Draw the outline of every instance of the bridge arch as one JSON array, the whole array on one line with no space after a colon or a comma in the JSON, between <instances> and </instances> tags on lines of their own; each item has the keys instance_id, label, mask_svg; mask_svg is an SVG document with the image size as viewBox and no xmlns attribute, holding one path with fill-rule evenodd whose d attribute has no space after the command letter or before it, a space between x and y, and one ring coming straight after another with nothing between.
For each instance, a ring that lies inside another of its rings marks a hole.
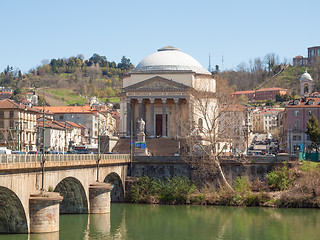
<instances>
[{"instance_id":1,"label":"bridge arch","mask_svg":"<svg viewBox=\"0 0 320 240\"><path fill-rule=\"evenodd\" d=\"M113 189L111 192L111 202L124 202L124 189L122 181L120 177L117 173L113 172L112 172L108 174L104 180L104 182L109 183L113 185Z\"/></svg>"},{"instance_id":2,"label":"bridge arch","mask_svg":"<svg viewBox=\"0 0 320 240\"><path fill-rule=\"evenodd\" d=\"M59 192L62 197L63 195L63 199L60 205L60 213L63 214L73 213L74 214L79 214L88 213L88 202L87 198L86 193L82 184L77 178L71 177L66 177L58 183L54 190L54 192Z\"/></svg>"},{"instance_id":3,"label":"bridge arch","mask_svg":"<svg viewBox=\"0 0 320 240\"><path fill-rule=\"evenodd\" d=\"M0 186L0 206L2 206L0 209L0 233L28 233L28 225L25 211L23 206L18 196L11 190L5 187Z\"/></svg>"}]
</instances>

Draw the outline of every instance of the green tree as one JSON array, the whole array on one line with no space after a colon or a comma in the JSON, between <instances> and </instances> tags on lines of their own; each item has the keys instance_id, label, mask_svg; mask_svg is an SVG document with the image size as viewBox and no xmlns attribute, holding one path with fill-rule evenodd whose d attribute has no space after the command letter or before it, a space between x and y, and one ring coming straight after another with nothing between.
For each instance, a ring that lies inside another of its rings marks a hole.
<instances>
[{"instance_id":1,"label":"green tree","mask_svg":"<svg viewBox=\"0 0 320 240\"><path fill-rule=\"evenodd\" d=\"M318 152L318 148L320 143L320 127L318 119L316 118L314 114L313 114L311 118L308 121L306 125L307 129L306 133L309 137L311 141L312 141L316 148L317 153Z\"/></svg>"}]
</instances>

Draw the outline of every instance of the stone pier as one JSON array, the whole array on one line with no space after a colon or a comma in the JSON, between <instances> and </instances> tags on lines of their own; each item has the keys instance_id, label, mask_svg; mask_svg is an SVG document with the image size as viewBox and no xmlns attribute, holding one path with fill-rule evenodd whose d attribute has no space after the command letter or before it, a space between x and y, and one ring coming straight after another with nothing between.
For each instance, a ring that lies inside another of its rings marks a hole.
<instances>
[{"instance_id":1,"label":"stone pier","mask_svg":"<svg viewBox=\"0 0 320 240\"><path fill-rule=\"evenodd\" d=\"M90 212L92 214L101 214L110 213L110 201L111 203L110 193L113 188L110 183L99 182L95 182L97 183L90 184L89 191Z\"/></svg>"},{"instance_id":2,"label":"stone pier","mask_svg":"<svg viewBox=\"0 0 320 240\"><path fill-rule=\"evenodd\" d=\"M45 192L43 193L35 194L31 194L29 200L30 222L30 233L42 233L59 232L59 203L62 201L63 197L61 197L59 193L53 192Z\"/></svg>"}]
</instances>

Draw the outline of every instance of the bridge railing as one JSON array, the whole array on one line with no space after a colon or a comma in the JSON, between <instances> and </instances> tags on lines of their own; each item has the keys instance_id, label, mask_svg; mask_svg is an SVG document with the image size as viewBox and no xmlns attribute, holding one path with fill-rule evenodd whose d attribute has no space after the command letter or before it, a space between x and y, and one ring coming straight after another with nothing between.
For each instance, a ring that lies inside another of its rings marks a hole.
<instances>
[{"instance_id":1,"label":"bridge railing","mask_svg":"<svg viewBox=\"0 0 320 240\"><path fill-rule=\"evenodd\" d=\"M45 157L45 161L53 162L72 161L93 161L97 160L99 155L97 154L46 154ZM0 154L0 164L17 163L38 162L42 162L42 154ZM100 154L100 159L103 160L122 160L125 162L129 162L130 158L130 154Z\"/></svg>"}]
</instances>

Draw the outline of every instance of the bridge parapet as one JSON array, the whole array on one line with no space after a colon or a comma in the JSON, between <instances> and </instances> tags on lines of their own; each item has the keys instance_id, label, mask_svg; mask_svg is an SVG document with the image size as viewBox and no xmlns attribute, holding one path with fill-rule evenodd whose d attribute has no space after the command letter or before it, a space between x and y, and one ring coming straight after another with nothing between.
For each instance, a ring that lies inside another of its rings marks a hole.
<instances>
[{"instance_id":1,"label":"bridge parapet","mask_svg":"<svg viewBox=\"0 0 320 240\"><path fill-rule=\"evenodd\" d=\"M75 161L90 161L97 160L99 156L99 154L45 154L45 161L48 162L63 162L68 161L66 162ZM17 163L43 162L42 161L43 155L41 154L0 154L0 164ZM130 155L128 154L100 154L100 160L122 160L126 162L130 161Z\"/></svg>"}]
</instances>

